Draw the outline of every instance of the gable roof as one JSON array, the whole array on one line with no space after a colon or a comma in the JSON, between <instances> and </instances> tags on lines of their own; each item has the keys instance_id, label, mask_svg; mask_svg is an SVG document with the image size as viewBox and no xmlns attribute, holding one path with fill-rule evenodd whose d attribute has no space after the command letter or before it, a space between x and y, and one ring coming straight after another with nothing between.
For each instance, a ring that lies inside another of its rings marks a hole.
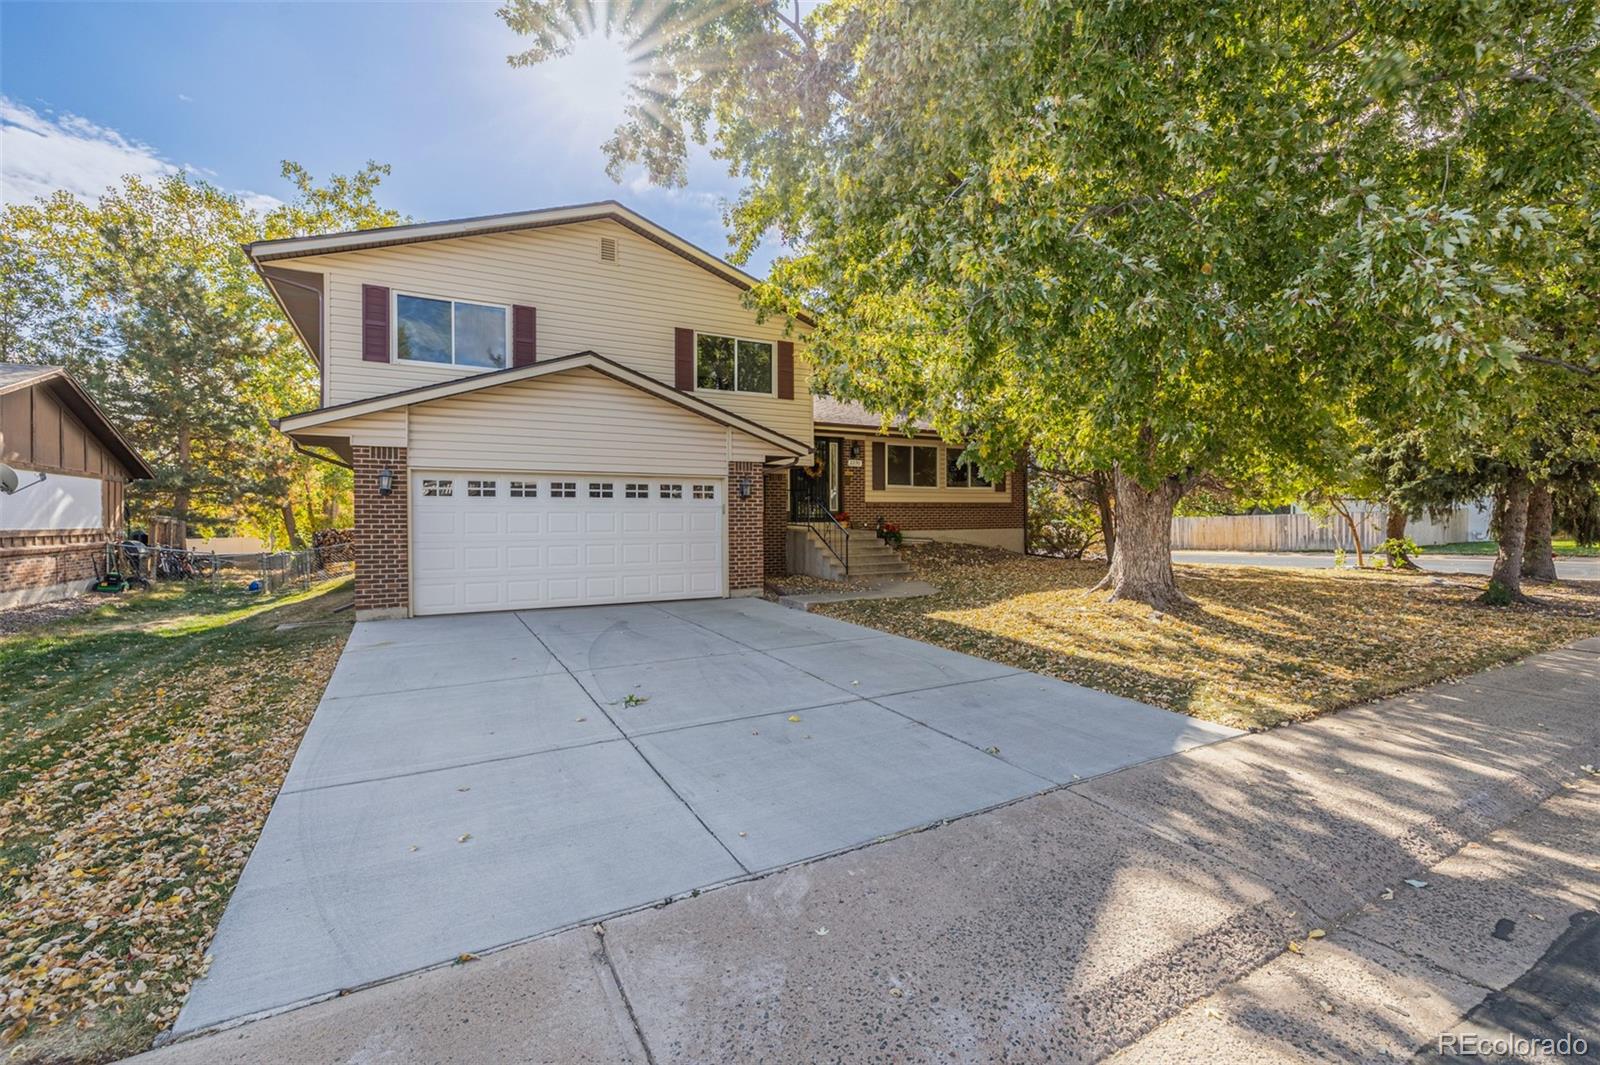
<instances>
[{"instance_id":1,"label":"gable roof","mask_svg":"<svg viewBox=\"0 0 1600 1065\"><path fill-rule=\"evenodd\" d=\"M712 421L746 433L799 457L810 453L813 447L728 411L689 393L684 393L590 350L561 357L416 387L283 417L272 423L281 431L291 434L336 421L433 400L463 395L497 386L580 369L592 370Z\"/></svg>"},{"instance_id":2,"label":"gable roof","mask_svg":"<svg viewBox=\"0 0 1600 1065\"><path fill-rule=\"evenodd\" d=\"M155 473L109 419L107 415L65 367L0 363L0 395L33 387L46 387L100 440L127 469L134 479L151 479Z\"/></svg>"},{"instance_id":3,"label":"gable roof","mask_svg":"<svg viewBox=\"0 0 1600 1065\"><path fill-rule=\"evenodd\" d=\"M522 231L599 220L611 220L743 290L752 289L760 280L614 200L590 203L328 234L257 241L244 246L247 255L258 265L277 260L497 233ZM810 317L800 313L796 318L808 325L816 324Z\"/></svg>"},{"instance_id":4,"label":"gable roof","mask_svg":"<svg viewBox=\"0 0 1600 1065\"><path fill-rule=\"evenodd\" d=\"M876 432L884 427L883 418L860 403L813 392L813 422L819 425L869 428ZM901 431L910 428L920 431L933 432L931 424L927 419L915 419L908 424L903 418L890 420L890 428Z\"/></svg>"}]
</instances>

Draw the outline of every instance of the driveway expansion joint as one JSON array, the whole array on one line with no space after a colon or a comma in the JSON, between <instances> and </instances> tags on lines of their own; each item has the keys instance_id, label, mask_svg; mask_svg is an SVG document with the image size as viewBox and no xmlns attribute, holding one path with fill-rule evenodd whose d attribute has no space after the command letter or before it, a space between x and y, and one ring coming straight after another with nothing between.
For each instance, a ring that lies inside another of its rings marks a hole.
<instances>
[{"instance_id":1,"label":"driveway expansion joint","mask_svg":"<svg viewBox=\"0 0 1600 1065\"><path fill-rule=\"evenodd\" d=\"M690 814L700 826L718 845L743 873L748 874L752 871L736 856L725 841L710 828L697 810L692 807L682 795L621 727L602 703L582 685L568 665L555 655L521 615L518 613L514 615L540 645L548 652L567 674L585 693L593 705L621 735L623 739L673 796Z\"/></svg>"}]
</instances>

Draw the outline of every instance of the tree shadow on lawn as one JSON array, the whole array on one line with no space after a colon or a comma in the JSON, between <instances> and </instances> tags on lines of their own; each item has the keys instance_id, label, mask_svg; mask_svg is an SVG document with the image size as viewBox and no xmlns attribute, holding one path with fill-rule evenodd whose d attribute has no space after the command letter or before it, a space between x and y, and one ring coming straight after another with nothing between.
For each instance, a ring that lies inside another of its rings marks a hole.
<instances>
[{"instance_id":1,"label":"tree shadow on lawn","mask_svg":"<svg viewBox=\"0 0 1600 1065\"><path fill-rule=\"evenodd\" d=\"M829 613L1200 717L1246 728L1270 727L1512 659L1600 631L1600 588L1566 587L1558 611L1492 610L1473 603L1479 583L1409 575L1180 566L1180 584L1197 603L1180 611L1159 614L1138 603L1114 603L1090 589L1104 567L1046 559L961 558L925 555L919 560L942 592L929 598L854 604Z\"/></svg>"}]
</instances>

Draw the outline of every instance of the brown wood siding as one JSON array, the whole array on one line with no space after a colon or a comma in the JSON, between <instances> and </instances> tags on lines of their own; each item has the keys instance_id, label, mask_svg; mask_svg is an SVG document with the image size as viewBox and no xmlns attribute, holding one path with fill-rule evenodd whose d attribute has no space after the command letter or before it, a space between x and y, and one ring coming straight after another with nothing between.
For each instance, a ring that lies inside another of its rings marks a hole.
<instances>
[{"instance_id":1,"label":"brown wood siding","mask_svg":"<svg viewBox=\"0 0 1600 1065\"><path fill-rule=\"evenodd\" d=\"M86 475L120 481L128 479L128 471L84 424L42 385L17 390L0 396L0 462L30 470L76 475Z\"/></svg>"}]
</instances>

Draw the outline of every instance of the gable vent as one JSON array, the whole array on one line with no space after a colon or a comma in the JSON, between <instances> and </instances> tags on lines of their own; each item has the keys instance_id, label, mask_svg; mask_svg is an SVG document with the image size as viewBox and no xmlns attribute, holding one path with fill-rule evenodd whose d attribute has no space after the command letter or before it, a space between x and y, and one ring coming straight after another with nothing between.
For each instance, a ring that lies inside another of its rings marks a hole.
<instances>
[{"instance_id":1,"label":"gable vent","mask_svg":"<svg viewBox=\"0 0 1600 1065\"><path fill-rule=\"evenodd\" d=\"M615 239L610 237L600 237L600 261L605 262L616 262L618 257L617 245Z\"/></svg>"}]
</instances>

